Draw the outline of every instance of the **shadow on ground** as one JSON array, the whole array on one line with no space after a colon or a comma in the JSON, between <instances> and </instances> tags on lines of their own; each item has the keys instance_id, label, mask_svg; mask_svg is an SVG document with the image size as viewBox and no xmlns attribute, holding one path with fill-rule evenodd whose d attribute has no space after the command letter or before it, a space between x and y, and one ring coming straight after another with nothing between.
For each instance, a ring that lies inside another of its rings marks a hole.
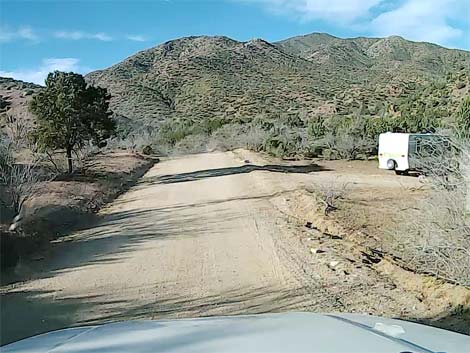
<instances>
[{"instance_id":1,"label":"shadow on ground","mask_svg":"<svg viewBox=\"0 0 470 353\"><path fill-rule=\"evenodd\" d=\"M405 318L395 317L399 319L411 321L422 324L465 334L470 336L470 307L463 308L460 306L456 308L450 308L447 310L434 317L423 317Z\"/></svg>"},{"instance_id":2,"label":"shadow on ground","mask_svg":"<svg viewBox=\"0 0 470 353\"><path fill-rule=\"evenodd\" d=\"M244 174L256 171L263 171L279 173L301 173L305 174L313 172L327 171L330 170L316 164L304 165L260 165L246 164L241 166L203 170L185 173L164 175L159 176L152 178L146 178L142 183L168 184L186 182L200 180L214 177L218 177L239 174Z\"/></svg>"},{"instance_id":3,"label":"shadow on ground","mask_svg":"<svg viewBox=\"0 0 470 353\"><path fill-rule=\"evenodd\" d=\"M25 202L24 213L16 225L20 231L11 232L6 231L14 215L13 212L7 212L2 202L0 202L0 236L2 236L2 246L0 246L1 272L0 284L4 284L10 281L10 271L4 269L16 266L18 257L34 257L36 253L48 251L50 241L70 232L85 229L96 223L98 217L96 213L101 207L113 200L133 186L158 160L136 155L127 156L128 160L122 160L122 156L108 154L97 161L89 162L86 167L79 170L72 174L59 175L51 182L40 185L35 196ZM88 185L89 189L86 193L81 184ZM4 197L4 192L0 187L0 196ZM3 223L7 223L6 228L2 230ZM8 239L4 239L5 233Z\"/></svg>"},{"instance_id":4,"label":"shadow on ground","mask_svg":"<svg viewBox=\"0 0 470 353\"><path fill-rule=\"evenodd\" d=\"M54 330L73 326L76 313L83 309L87 302L86 298L83 300L53 300L54 294L52 291L16 291L18 292L4 293L1 295L0 326L0 345L11 343L24 338Z\"/></svg>"},{"instance_id":5,"label":"shadow on ground","mask_svg":"<svg viewBox=\"0 0 470 353\"><path fill-rule=\"evenodd\" d=\"M267 313L291 311L307 311L324 312L326 298L318 297L318 307L309 309L302 306L305 296L305 292L311 289L301 288L290 290L263 287L259 288L241 288L199 298L181 297L157 297L154 302L138 303L132 301L112 300L105 300L99 296L73 297L62 299L54 299L54 293L48 292L16 292L2 295L2 304L0 334L0 346L31 336L64 328L95 325L113 322L135 320L150 320L206 317L224 315L238 315ZM463 318L450 310L436 318L411 318L394 317L399 319L421 323L427 325L459 332L469 335L469 317ZM86 312L88 319L81 319Z\"/></svg>"},{"instance_id":6,"label":"shadow on ground","mask_svg":"<svg viewBox=\"0 0 470 353\"><path fill-rule=\"evenodd\" d=\"M123 262L129 254L146 242L158 239L164 239L205 236L210 232L225 232L220 219L225 221L246 216L242 214L238 214L231 209L229 204L233 202L268 199L279 195L283 192L251 196L244 196L194 203L173 205L156 209L144 209L133 211L124 211L98 216L90 217L80 225L80 232L60 237L49 243L45 254L37 253L22 259L19 265L9 270L3 271L0 280L1 285L10 285L18 282L52 277L61 272L74 270L100 263L110 263ZM203 218L190 214L189 210L208 207L217 206L217 214L210 214Z\"/></svg>"},{"instance_id":7,"label":"shadow on ground","mask_svg":"<svg viewBox=\"0 0 470 353\"><path fill-rule=\"evenodd\" d=\"M146 303L105 300L99 296L89 296L76 298L54 299L54 293L48 292L16 292L8 294L2 296L1 330L1 346L27 337L68 327L85 326L121 321L151 319L149 320L203 317L222 315L258 314L263 313L285 311L295 305L301 309L306 289L286 290L279 288L260 287L262 288L240 288L199 298L181 297L158 297L154 301ZM82 319L84 312L90 319Z\"/></svg>"}]
</instances>

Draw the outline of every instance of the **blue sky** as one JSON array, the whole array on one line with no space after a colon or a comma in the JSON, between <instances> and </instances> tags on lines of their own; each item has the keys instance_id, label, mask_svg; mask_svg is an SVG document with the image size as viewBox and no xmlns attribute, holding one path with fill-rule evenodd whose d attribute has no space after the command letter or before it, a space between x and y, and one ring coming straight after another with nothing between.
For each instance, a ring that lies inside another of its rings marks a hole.
<instances>
[{"instance_id":1,"label":"blue sky","mask_svg":"<svg viewBox=\"0 0 470 353\"><path fill-rule=\"evenodd\" d=\"M171 39L192 35L225 35L241 41L258 38L274 41L297 35L315 32L325 32L341 37L401 35L407 39L432 42L452 48L470 49L470 0L214 0L210 1L186 0L24 0L0 0L0 76L7 76L42 84L48 72L56 69L84 73L109 66L140 50L154 46Z\"/></svg>"}]
</instances>

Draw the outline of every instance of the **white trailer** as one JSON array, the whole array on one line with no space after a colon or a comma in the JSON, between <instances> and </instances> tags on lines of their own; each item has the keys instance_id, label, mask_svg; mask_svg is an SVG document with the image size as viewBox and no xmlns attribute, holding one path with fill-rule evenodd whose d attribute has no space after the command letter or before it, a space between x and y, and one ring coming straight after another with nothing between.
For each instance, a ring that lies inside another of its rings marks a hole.
<instances>
[{"instance_id":1,"label":"white trailer","mask_svg":"<svg viewBox=\"0 0 470 353\"><path fill-rule=\"evenodd\" d=\"M423 134L395 133L388 132L379 135L379 147L378 151L379 157L379 169L393 170L400 175L412 171L421 171L426 158L435 157L440 153L435 153L440 151L444 152L448 147L446 140L443 136L434 134Z\"/></svg>"}]
</instances>

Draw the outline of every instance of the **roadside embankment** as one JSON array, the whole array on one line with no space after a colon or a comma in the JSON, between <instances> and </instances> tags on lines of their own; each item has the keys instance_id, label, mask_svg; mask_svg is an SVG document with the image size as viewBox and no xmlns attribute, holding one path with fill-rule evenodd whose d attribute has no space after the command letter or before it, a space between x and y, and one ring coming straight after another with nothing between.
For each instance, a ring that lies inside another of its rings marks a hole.
<instances>
[{"instance_id":1,"label":"roadside embankment","mask_svg":"<svg viewBox=\"0 0 470 353\"><path fill-rule=\"evenodd\" d=\"M19 257L35 252L50 240L73 230L89 226L96 216L96 212L105 205L127 190L159 160L132 153L112 151L98 154L84 164L84 167L70 175L62 175L51 181L39 184L33 196L26 201L15 225L18 231L12 232L8 231L8 224L0 227L2 270L15 265Z\"/></svg>"}]
</instances>

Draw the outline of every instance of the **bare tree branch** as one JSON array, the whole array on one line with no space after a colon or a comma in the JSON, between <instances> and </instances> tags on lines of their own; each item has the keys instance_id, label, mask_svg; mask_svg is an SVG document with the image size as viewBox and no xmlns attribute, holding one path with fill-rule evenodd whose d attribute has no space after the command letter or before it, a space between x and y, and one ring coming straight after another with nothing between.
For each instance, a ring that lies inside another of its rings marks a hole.
<instances>
[{"instance_id":1,"label":"bare tree branch","mask_svg":"<svg viewBox=\"0 0 470 353\"><path fill-rule=\"evenodd\" d=\"M418 210L408 213L395 237L399 244L404 257L412 267L423 273L428 273L442 279L470 287L470 229L469 206L470 191L469 187L470 179L469 175L470 161L470 140L454 138L446 138L445 143L427 142L422 148L422 154L419 158L421 171L426 174L426 180L429 187L429 195L417 206Z\"/></svg>"}]
</instances>

